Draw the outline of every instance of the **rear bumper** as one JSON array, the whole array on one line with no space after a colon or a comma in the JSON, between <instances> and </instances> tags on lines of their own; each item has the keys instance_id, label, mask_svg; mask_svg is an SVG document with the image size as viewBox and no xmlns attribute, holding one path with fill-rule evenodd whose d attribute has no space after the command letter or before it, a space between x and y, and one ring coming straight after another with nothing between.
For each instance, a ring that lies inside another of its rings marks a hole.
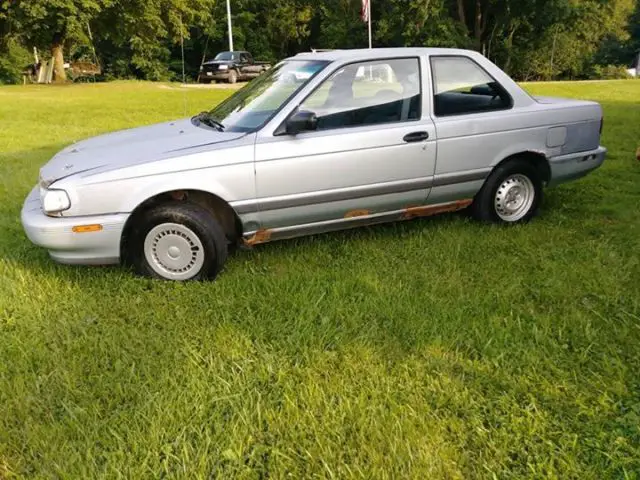
<instances>
[{"instance_id":1,"label":"rear bumper","mask_svg":"<svg viewBox=\"0 0 640 480\"><path fill-rule=\"evenodd\" d=\"M21 214L21 221L26 234L30 241L39 246L46 248L53 259L61 263L70 264L89 264L94 265L117 264L120 260L120 242L125 223L129 215L121 214L75 217L50 217L44 214L41 209L38 187L35 187L25 201ZM102 230L88 233L76 233L72 231L73 226L98 224L102 226Z\"/></svg>"},{"instance_id":2,"label":"rear bumper","mask_svg":"<svg viewBox=\"0 0 640 480\"><path fill-rule=\"evenodd\" d=\"M606 157L607 149L603 147L591 151L580 152L559 156L549 158L551 174L549 185L552 186L582 177L601 166Z\"/></svg>"}]
</instances>

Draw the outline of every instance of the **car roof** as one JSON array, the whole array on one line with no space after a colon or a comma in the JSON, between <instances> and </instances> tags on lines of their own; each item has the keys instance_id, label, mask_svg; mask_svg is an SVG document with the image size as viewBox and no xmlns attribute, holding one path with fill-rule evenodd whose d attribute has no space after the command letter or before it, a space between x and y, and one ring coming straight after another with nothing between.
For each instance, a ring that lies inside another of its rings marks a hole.
<instances>
[{"instance_id":1,"label":"car roof","mask_svg":"<svg viewBox=\"0 0 640 480\"><path fill-rule=\"evenodd\" d=\"M478 52L470 50L447 48L406 47L405 47L400 48L384 48L362 49L354 49L308 52L300 53L287 59L296 59L334 61L342 61L357 60L363 58L369 59L384 58L402 56L444 55L455 55L478 56Z\"/></svg>"}]
</instances>

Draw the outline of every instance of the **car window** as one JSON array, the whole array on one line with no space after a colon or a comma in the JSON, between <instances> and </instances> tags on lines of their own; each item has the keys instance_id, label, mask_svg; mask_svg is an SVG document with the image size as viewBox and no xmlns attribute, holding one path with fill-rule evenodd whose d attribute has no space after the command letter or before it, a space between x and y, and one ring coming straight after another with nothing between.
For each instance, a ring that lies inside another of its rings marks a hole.
<instances>
[{"instance_id":1,"label":"car window","mask_svg":"<svg viewBox=\"0 0 640 480\"><path fill-rule=\"evenodd\" d=\"M314 112L318 118L317 129L322 130L415 120L421 117L421 99L420 68L418 58L408 58L356 63L348 65L335 72L316 89L302 104L298 109Z\"/></svg>"},{"instance_id":2,"label":"car window","mask_svg":"<svg viewBox=\"0 0 640 480\"><path fill-rule=\"evenodd\" d=\"M317 61L289 60L280 63L242 88L220 103L208 113L210 117L223 125L225 131L238 132L249 132L261 127L281 108L285 105L294 94L304 87L306 83L327 66L327 62ZM290 78L304 78L299 82L292 82Z\"/></svg>"},{"instance_id":3,"label":"car window","mask_svg":"<svg viewBox=\"0 0 640 480\"><path fill-rule=\"evenodd\" d=\"M434 112L436 116L457 115L512 108L512 99L503 87L481 67L470 58L448 56L446 57L431 57L431 63L433 76L434 96Z\"/></svg>"},{"instance_id":4,"label":"car window","mask_svg":"<svg viewBox=\"0 0 640 480\"><path fill-rule=\"evenodd\" d=\"M215 58L215 60L228 61L236 59L233 52L222 52L218 54L217 54Z\"/></svg>"}]
</instances>

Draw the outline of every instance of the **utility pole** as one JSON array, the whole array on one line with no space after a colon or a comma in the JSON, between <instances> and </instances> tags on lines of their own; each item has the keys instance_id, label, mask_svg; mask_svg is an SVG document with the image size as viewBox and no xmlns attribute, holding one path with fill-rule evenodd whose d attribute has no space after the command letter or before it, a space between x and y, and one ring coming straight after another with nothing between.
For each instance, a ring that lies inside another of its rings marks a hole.
<instances>
[{"instance_id":1,"label":"utility pole","mask_svg":"<svg viewBox=\"0 0 640 480\"><path fill-rule=\"evenodd\" d=\"M226 0L227 13L228 27L229 49L231 51L233 51L233 41L232 28L231 15L231 11L230 0Z\"/></svg>"},{"instance_id":2,"label":"utility pole","mask_svg":"<svg viewBox=\"0 0 640 480\"><path fill-rule=\"evenodd\" d=\"M550 79L553 80L554 59L555 56L556 44L558 33L559 25L557 25L555 31L555 33L553 39L553 43L550 61Z\"/></svg>"},{"instance_id":3,"label":"utility pole","mask_svg":"<svg viewBox=\"0 0 640 480\"><path fill-rule=\"evenodd\" d=\"M372 47L372 38L371 19L372 15L371 8L371 0L369 0L368 9L368 33L369 49L373 48Z\"/></svg>"}]
</instances>

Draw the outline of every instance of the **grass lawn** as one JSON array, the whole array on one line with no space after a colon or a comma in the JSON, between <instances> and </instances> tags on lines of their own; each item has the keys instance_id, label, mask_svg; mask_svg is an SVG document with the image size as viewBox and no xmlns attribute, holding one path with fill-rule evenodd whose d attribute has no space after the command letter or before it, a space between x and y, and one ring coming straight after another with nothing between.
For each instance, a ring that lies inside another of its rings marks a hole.
<instances>
[{"instance_id":1,"label":"grass lawn","mask_svg":"<svg viewBox=\"0 0 640 480\"><path fill-rule=\"evenodd\" d=\"M526 84L532 93L599 100L605 107L604 143L611 151L603 168L582 180L548 191L540 216L529 225L513 228L485 227L456 214L270 244L234 254L217 282L177 284L140 279L119 268L59 267L25 238L19 220L22 201L37 179L39 166L69 142L107 131L194 114L220 101L230 90L188 89L136 82L64 86L0 87L0 466L0 477L89 478L458 478L640 478L640 163L634 159L640 140L640 81Z\"/></svg>"}]
</instances>

